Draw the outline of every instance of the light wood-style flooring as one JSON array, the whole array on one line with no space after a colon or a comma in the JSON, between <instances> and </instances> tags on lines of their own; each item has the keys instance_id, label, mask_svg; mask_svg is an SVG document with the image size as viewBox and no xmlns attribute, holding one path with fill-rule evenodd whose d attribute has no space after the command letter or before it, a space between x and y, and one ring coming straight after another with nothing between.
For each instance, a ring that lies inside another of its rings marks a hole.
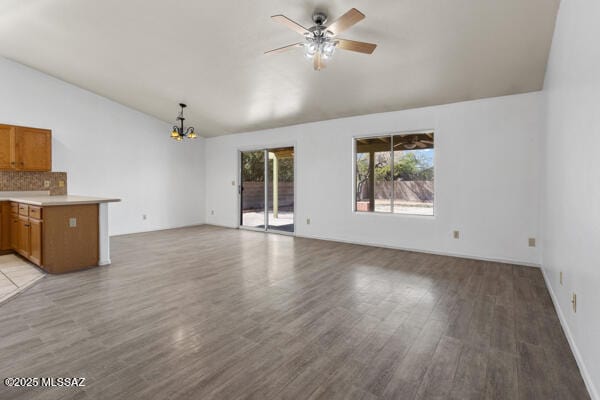
<instances>
[{"instance_id":1,"label":"light wood-style flooring","mask_svg":"<svg viewBox=\"0 0 600 400\"><path fill-rule=\"evenodd\" d=\"M462 399L589 399L539 269L206 226L173 230L116 237L111 240L113 265L59 276L49 276L0 307L0 377L86 376L86 388L10 389L0 384L0 399Z\"/></svg>"}]
</instances>

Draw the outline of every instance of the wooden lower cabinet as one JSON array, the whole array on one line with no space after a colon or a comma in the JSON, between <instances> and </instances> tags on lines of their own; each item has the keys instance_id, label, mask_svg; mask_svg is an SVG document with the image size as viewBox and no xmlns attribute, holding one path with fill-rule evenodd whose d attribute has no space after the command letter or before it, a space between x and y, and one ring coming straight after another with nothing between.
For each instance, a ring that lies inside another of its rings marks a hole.
<instances>
[{"instance_id":1,"label":"wooden lower cabinet","mask_svg":"<svg viewBox=\"0 0 600 400\"><path fill-rule=\"evenodd\" d=\"M10 239L10 249L15 249L18 247L19 239L19 218L18 214L11 213L10 218L10 231L9 235Z\"/></svg>"},{"instance_id":2,"label":"wooden lower cabinet","mask_svg":"<svg viewBox=\"0 0 600 400\"><path fill-rule=\"evenodd\" d=\"M11 212L10 203L7 201L2 201L0 204L0 252L4 252L12 250L11 235Z\"/></svg>"},{"instance_id":3,"label":"wooden lower cabinet","mask_svg":"<svg viewBox=\"0 0 600 400\"><path fill-rule=\"evenodd\" d=\"M29 253L28 258L34 263L41 266L42 264L42 221L30 217L29 224Z\"/></svg>"},{"instance_id":4,"label":"wooden lower cabinet","mask_svg":"<svg viewBox=\"0 0 600 400\"><path fill-rule=\"evenodd\" d=\"M15 203L1 202L0 207L0 246L6 242L7 250L16 252L47 271L51 273L62 273L98 265L99 255L99 237L98 204L92 204L42 207L32 206Z\"/></svg>"},{"instance_id":5,"label":"wooden lower cabinet","mask_svg":"<svg viewBox=\"0 0 600 400\"><path fill-rule=\"evenodd\" d=\"M18 220L18 225L17 246L15 249L18 253L25 257L29 256L30 247L29 222L29 218L24 216L19 215Z\"/></svg>"}]
</instances>

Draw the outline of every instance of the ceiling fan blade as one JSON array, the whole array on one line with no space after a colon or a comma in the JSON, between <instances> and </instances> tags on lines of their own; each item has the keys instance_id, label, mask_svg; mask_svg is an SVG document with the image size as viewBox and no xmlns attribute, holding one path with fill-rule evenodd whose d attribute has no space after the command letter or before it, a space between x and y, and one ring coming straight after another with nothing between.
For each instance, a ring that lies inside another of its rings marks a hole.
<instances>
[{"instance_id":1,"label":"ceiling fan blade","mask_svg":"<svg viewBox=\"0 0 600 400\"><path fill-rule=\"evenodd\" d=\"M425 148L428 146L420 141L416 141L418 142L415 142L416 146L420 148Z\"/></svg>"},{"instance_id":2,"label":"ceiling fan blade","mask_svg":"<svg viewBox=\"0 0 600 400\"><path fill-rule=\"evenodd\" d=\"M336 47L346 50L358 52L368 54L372 54L375 49L378 46L375 44L344 39L336 39L337 43L338 42Z\"/></svg>"},{"instance_id":3,"label":"ceiling fan blade","mask_svg":"<svg viewBox=\"0 0 600 400\"><path fill-rule=\"evenodd\" d=\"M325 64L324 64L320 53L316 53L314 57L313 58L313 64L314 70L319 71L324 68L325 68Z\"/></svg>"},{"instance_id":4,"label":"ceiling fan blade","mask_svg":"<svg viewBox=\"0 0 600 400\"><path fill-rule=\"evenodd\" d=\"M305 28L299 24L283 15L273 15L275 16L271 16L272 20L281 24L301 34L301 35L310 34L310 31L309 31Z\"/></svg>"},{"instance_id":5,"label":"ceiling fan blade","mask_svg":"<svg viewBox=\"0 0 600 400\"><path fill-rule=\"evenodd\" d=\"M326 29L334 35L337 35L346 30L358 22L365 18L365 15L363 14L354 7L347 12L332 23Z\"/></svg>"},{"instance_id":6,"label":"ceiling fan blade","mask_svg":"<svg viewBox=\"0 0 600 400\"><path fill-rule=\"evenodd\" d=\"M429 140L421 140L422 143L433 145L434 143L433 141Z\"/></svg>"},{"instance_id":7,"label":"ceiling fan blade","mask_svg":"<svg viewBox=\"0 0 600 400\"><path fill-rule=\"evenodd\" d=\"M287 51L293 48L298 47L302 47L302 43L297 43L293 44L270 50L271 51L267 51L263 54L275 54Z\"/></svg>"}]
</instances>

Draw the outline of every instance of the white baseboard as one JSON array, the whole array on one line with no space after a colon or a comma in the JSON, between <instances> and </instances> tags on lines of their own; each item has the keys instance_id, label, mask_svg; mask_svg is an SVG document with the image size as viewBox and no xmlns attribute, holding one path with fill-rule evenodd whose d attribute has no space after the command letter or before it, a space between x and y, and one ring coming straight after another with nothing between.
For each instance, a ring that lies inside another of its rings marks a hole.
<instances>
[{"instance_id":1,"label":"white baseboard","mask_svg":"<svg viewBox=\"0 0 600 400\"><path fill-rule=\"evenodd\" d=\"M137 231L125 233L113 234L112 234L108 237L116 237L132 235L144 233L157 232L162 231L179 229L188 228L205 225L205 223L201 222L202 223L197 223L186 225L177 226L152 229Z\"/></svg>"},{"instance_id":2,"label":"white baseboard","mask_svg":"<svg viewBox=\"0 0 600 400\"><path fill-rule=\"evenodd\" d=\"M371 242L362 242L326 236L302 234L294 233L294 236L298 237L344 243L384 248L428 254L462 258L477 260L524 266L540 268L540 263L531 263L513 259L488 257L476 255L459 253L444 252L394 246ZM226 228L239 229L239 226L234 226L222 224L208 223L206 224Z\"/></svg>"},{"instance_id":3,"label":"white baseboard","mask_svg":"<svg viewBox=\"0 0 600 400\"><path fill-rule=\"evenodd\" d=\"M485 261L540 268L540 264L521 261L513 259L488 257L477 255L436 251L394 246L370 242L361 242L331 237L316 235L311 235L294 233L293 236L311 239L330 241L374 247L387 248L397 250L414 252L437 255ZM239 226L206 222L204 223L171 228L159 229L160 230L165 230L183 228L204 225L233 229L240 229ZM113 235L114 236L123 236L133 234L132 232L127 234ZM136 232L137 233L143 233L148 231Z\"/></svg>"},{"instance_id":4,"label":"white baseboard","mask_svg":"<svg viewBox=\"0 0 600 400\"><path fill-rule=\"evenodd\" d=\"M560 321L562 327L565 334L582 376L589 394L593 400L600 400L600 398L583 360L564 316L564 314L548 278L546 271L542 266L541 270L548 290Z\"/></svg>"},{"instance_id":5,"label":"white baseboard","mask_svg":"<svg viewBox=\"0 0 600 400\"><path fill-rule=\"evenodd\" d=\"M524 266L540 268L540 264L536 263L531 263L518 260L503 258L486 257L477 255L457 253L445 252L419 249L388 245L370 242L361 242L350 240L327 237L316 235L297 234L294 236L313 239L330 241L374 247L387 248L397 250L407 251L428 254L477 260Z\"/></svg>"}]
</instances>

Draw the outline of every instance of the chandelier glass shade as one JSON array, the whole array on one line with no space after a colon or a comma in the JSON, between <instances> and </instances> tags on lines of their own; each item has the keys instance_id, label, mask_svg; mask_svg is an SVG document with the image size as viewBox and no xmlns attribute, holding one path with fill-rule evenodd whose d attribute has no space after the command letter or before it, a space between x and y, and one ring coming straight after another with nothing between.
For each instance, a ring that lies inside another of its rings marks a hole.
<instances>
[{"instance_id":1,"label":"chandelier glass shade","mask_svg":"<svg viewBox=\"0 0 600 400\"><path fill-rule=\"evenodd\" d=\"M193 139L197 138L198 134L194 132L194 127L184 127L184 123L185 119L183 115L183 111L186 106L183 102L179 104L181 110L177 118L178 125L173 125L171 133L171 138L177 141L182 141L184 138Z\"/></svg>"}]
</instances>

